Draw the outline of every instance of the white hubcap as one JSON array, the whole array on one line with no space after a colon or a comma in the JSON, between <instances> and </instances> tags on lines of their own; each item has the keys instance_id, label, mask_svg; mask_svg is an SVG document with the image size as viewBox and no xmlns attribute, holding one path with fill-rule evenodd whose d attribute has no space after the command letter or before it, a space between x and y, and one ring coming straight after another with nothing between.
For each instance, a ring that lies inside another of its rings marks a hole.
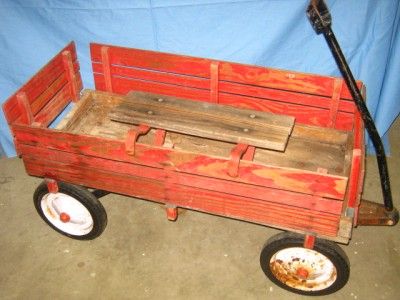
<instances>
[{"instance_id":1,"label":"white hubcap","mask_svg":"<svg viewBox=\"0 0 400 300\"><path fill-rule=\"evenodd\" d=\"M270 260L270 269L276 278L288 286L299 290L308 291L317 291L325 289L332 285L337 280L337 270L331 261L324 255L314 250L298 247L293 247L281 250L274 254Z\"/></svg>"},{"instance_id":2,"label":"white hubcap","mask_svg":"<svg viewBox=\"0 0 400 300\"><path fill-rule=\"evenodd\" d=\"M47 193L41 200L41 208L47 220L57 228L62 231L69 234L79 236L87 234L93 229L93 219L87 208L76 199L63 193Z\"/></svg>"}]
</instances>

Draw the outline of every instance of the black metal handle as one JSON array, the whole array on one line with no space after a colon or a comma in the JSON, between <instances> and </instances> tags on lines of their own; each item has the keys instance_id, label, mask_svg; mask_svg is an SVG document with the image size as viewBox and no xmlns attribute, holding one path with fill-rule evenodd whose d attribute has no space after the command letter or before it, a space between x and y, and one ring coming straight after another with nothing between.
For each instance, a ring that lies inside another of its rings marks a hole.
<instances>
[{"instance_id":1,"label":"black metal handle","mask_svg":"<svg viewBox=\"0 0 400 300\"><path fill-rule=\"evenodd\" d=\"M361 115L370 138L375 148L379 171L385 209L392 212L393 206L389 175L384 147L381 139L361 93L358 87L351 71L344 56L333 32L331 28L332 19L327 6L323 0L311 0L307 10L307 14L311 23L317 34L323 33L324 36L332 53L349 90Z\"/></svg>"}]
</instances>

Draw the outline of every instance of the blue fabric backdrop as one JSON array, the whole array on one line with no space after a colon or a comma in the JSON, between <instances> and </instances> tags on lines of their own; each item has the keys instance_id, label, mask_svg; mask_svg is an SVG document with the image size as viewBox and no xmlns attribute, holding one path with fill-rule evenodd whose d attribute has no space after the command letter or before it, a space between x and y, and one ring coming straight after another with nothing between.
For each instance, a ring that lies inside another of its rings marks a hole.
<instances>
[{"instance_id":1,"label":"blue fabric backdrop","mask_svg":"<svg viewBox=\"0 0 400 300\"><path fill-rule=\"evenodd\" d=\"M84 85L87 89L93 87L88 45L90 41L197 56L321 74L338 76L339 72L323 37L315 35L304 13L309 0L266 0L262 1L230 0L119 0L87 1L71 0L67 1L57 0L0 0L0 102L4 101L70 40L76 40ZM400 67L399 0L327 0L333 19L333 28L356 77L367 84L368 106L376 121L380 134L384 135L400 111L400 92L399 75ZM2 113L0 113L0 143L8 156L15 155L12 139Z\"/></svg>"}]
</instances>

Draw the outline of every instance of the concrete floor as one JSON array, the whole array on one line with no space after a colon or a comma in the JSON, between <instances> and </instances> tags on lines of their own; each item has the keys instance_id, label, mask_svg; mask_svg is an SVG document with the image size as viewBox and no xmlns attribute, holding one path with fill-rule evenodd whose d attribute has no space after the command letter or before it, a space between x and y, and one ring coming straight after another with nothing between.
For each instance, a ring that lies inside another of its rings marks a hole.
<instances>
[{"instance_id":1,"label":"concrete floor","mask_svg":"<svg viewBox=\"0 0 400 300\"><path fill-rule=\"evenodd\" d=\"M92 241L77 241L62 236L52 230L39 218L32 204L32 193L42 179L26 176L21 160L0 158L0 299L7 299L301 299L308 298L292 294L279 288L266 279L259 266L259 254L264 241L280 231L261 226L185 210L175 223L166 221L164 209L160 205L117 195L109 195L101 199L108 213L108 226L102 236ZM400 225L393 227L361 227L354 230L352 240L348 246L342 246L351 261L351 278L344 288L326 299L400 299ZM395 205L400 207L400 117L391 130L392 154L388 159ZM364 199L381 200L379 181L374 157L368 157Z\"/></svg>"}]
</instances>

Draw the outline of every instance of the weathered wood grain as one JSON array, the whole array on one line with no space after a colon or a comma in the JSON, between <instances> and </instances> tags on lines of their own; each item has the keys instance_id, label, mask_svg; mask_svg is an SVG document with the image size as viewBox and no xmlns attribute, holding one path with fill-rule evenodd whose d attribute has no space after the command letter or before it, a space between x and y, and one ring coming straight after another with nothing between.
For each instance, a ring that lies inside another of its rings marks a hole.
<instances>
[{"instance_id":1,"label":"weathered wood grain","mask_svg":"<svg viewBox=\"0 0 400 300\"><path fill-rule=\"evenodd\" d=\"M284 203L273 202L251 198L247 196L237 196L230 193L213 191L202 188L196 188L174 183L174 175L161 181L134 176L121 172L115 172L115 166L113 171L103 167L99 168L95 164L87 161L91 158L83 155L81 163L78 158L69 162L56 161L51 159L64 156L52 155L53 150L45 150L49 157L45 158L39 153L25 149L24 162L28 173L35 176L48 177L85 186L104 189L115 192L159 202L172 204L182 207L253 222L276 227L282 227L331 236L336 236L339 220L339 215L315 210L306 209L302 207L291 206ZM115 162L108 160L101 160L110 166ZM179 177L180 173L175 175Z\"/></svg>"},{"instance_id":2,"label":"weathered wood grain","mask_svg":"<svg viewBox=\"0 0 400 300\"><path fill-rule=\"evenodd\" d=\"M137 92L128 94L110 113L109 116L112 120L136 125L143 124L147 124L153 127L196 136L236 143L245 143L250 145L282 151L285 149L288 138L292 130L294 123L294 118L290 117L234 108L222 105L189 101L173 97L164 97L156 94L140 93Z\"/></svg>"},{"instance_id":3,"label":"weathered wood grain","mask_svg":"<svg viewBox=\"0 0 400 300\"><path fill-rule=\"evenodd\" d=\"M74 43L70 43L47 64L2 105L8 123L11 124L16 121L21 115L21 113L16 99L18 92L23 92L25 93L33 115L35 117L46 105L68 82L68 76L65 69L62 52L66 51L70 51L72 67L75 73L74 76L78 90L82 89L82 83L79 71L79 64L77 60L76 52ZM72 98L69 92L66 98Z\"/></svg>"},{"instance_id":4,"label":"weathered wood grain","mask_svg":"<svg viewBox=\"0 0 400 300\"><path fill-rule=\"evenodd\" d=\"M125 161L155 167L168 167L178 171L216 178L280 189L343 200L346 191L347 177L295 169L277 167L246 161L242 161L239 168L238 177L234 178L228 175L229 158L212 157L206 154L200 154L180 151L163 147L158 147L137 143L135 147L135 157L126 153L125 141L120 141L77 134L66 133L43 128L33 128L21 125L14 125L13 130L17 143L35 145L46 148L47 147L64 151L98 157L110 158L114 160Z\"/></svg>"}]
</instances>

